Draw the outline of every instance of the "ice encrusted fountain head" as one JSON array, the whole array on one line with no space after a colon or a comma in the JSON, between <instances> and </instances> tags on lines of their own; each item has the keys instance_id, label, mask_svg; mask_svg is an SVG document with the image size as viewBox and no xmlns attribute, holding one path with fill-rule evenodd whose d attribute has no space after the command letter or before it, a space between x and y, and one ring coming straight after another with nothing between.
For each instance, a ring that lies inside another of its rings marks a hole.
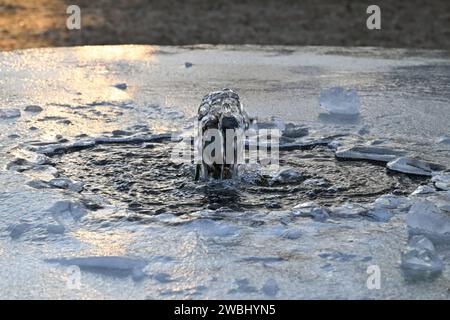
<instances>
[{"instance_id":1,"label":"ice encrusted fountain head","mask_svg":"<svg viewBox=\"0 0 450 320\"><path fill-rule=\"evenodd\" d=\"M243 137L243 132L249 127L249 119L240 101L239 95L231 89L226 88L222 90L210 93L203 97L198 110L198 138L197 145L201 148L200 152L201 156L201 164L198 164L196 170L196 179L202 178L229 179L236 176L240 157L239 153L244 151L243 144L239 142L239 137ZM209 147L210 150L204 150ZM214 147L210 144L214 143Z\"/></svg>"}]
</instances>

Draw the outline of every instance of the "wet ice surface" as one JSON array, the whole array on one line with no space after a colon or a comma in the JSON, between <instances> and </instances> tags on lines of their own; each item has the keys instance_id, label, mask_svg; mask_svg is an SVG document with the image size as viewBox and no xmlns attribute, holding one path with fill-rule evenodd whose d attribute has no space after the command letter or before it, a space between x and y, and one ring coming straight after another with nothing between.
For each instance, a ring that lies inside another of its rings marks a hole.
<instances>
[{"instance_id":1,"label":"wet ice surface","mask_svg":"<svg viewBox=\"0 0 450 320\"><path fill-rule=\"evenodd\" d=\"M177 48L136 46L32 50L1 54L0 103L0 158L3 170L0 174L0 296L6 298L194 298L434 298L447 299L449 283L449 184L448 173L414 162L413 169L426 171L426 176L409 175L386 169L386 163L398 155L449 168L450 151L444 137L448 137L449 91L448 53L393 50L317 48L292 48L288 54L280 48L226 47ZM192 182L193 168L168 161L168 153L175 141L168 141L169 132L192 135L192 124L202 95L222 87L236 87L249 114L269 121L268 125L285 130L281 150L281 172L271 178L245 174L239 184ZM356 89L361 103L359 117L352 120L318 115L320 90L335 86ZM369 265L381 267L381 290L369 290L366 285ZM70 287L73 265L81 268L80 289ZM411 161L396 163L411 170Z\"/></svg>"},{"instance_id":2,"label":"wet ice surface","mask_svg":"<svg viewBox=\"0 0 450 320\"><path fill-rule=\"evenodd\" d=\"M333 115L346 116L357 116L360 112L360 100L357 93L355 89L351 89L347 90L341 87L333 87L328 89L324 89L320 94L319 102L323 112Z\"/></svg>"}]
</instances>

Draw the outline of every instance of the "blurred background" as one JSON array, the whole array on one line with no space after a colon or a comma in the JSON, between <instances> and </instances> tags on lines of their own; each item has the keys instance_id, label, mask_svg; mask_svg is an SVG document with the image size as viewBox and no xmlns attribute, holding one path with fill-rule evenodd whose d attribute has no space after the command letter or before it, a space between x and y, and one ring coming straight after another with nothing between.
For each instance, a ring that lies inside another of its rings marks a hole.
<instances>
[{"instance_id":1,"label":"blurred background","mask_svg":"<svg viewBox=\"0 0 450 320\"><path fill-rule=\"evenodd\" d=\"M37 47L103 44L146 44L169 45L210 44L254 44L289 45L367 46L400 47L419 48L450 49L450 0L415 0L403 1L372 0L368 1L334 0L196 0L190 1L164 0L0 0L0 50L8 50ZM72 4L77 4L81 9L82 25L81 30L67 30L66 25L66 8ZM381 30L367 30L366 25L366 8L373 3L381 7Z\"/></svg>"}]
</instances>

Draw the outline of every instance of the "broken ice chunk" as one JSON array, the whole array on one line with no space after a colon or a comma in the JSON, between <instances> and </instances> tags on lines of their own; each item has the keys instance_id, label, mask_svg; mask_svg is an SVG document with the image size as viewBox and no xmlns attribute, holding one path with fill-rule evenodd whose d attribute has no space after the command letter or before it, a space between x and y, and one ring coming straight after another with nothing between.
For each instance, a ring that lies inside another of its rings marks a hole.
<instances>
[{"instance_id":1,"label":"broken ice chunk","mask_svg":"<svg viewBox=\"0 0 450 320\"><path fill-rule=\"evenodd\" d=\"M65 145L61 143L51 143L47 144L34 146L32 144L29 148L30 151L49 156L62 152L65 150Z\"/></svg>"},{"instance_id":2,"label":"broken ice chunk","mask_svg":"<svg viewBox=\"0 0 450 320\"><path fill-rule=\"evenodd\" d=\"M84 184L81 182L73 181L69 179L63 178L56 178L49 181L49 185L55 188L64 189L68 189L74 192L81 192L83 189Z\"/></svg>"},{"instance_id":3,"label":"broken ice chunk","mask_svg":"<svg viewBox=\"0 0 450 320\"><path fill-rule=\"evenodd\" d=\"M47 182L40 180L31 180L26 183L27 186L37 189L41 189L50 188L50 187Z\"/></svg>"},{"instance_id":4,"label":"broken ice chunk","mask_svg":"<svg viewBox=\"0 0 450 320\"><path fill-rule=\"evenodd\" d=\"M362 207L360 214L365 217L371 220L379 222L388 222L397 211L407 211L411 206L411 201L408 197L403 197L390 194L385 194L376 199L372 204L366 206L369 211L363 211L364 207ZM357 206L354 210L358 211Z\"/></svg>"},{"instance_id":5,"label":"broken ice chunk","mask_svg":"<svg viewBox=\"0 0 450 320\"><path fill-rule=\"evenodd\" d=\"M85 213L85 207L80 203L68 200L62 200L56 202L48 209L46 211L54 216L58 220L66 218L70 218L76 221L80 219Z\"/></svg>"},{"instance_id":6,"label":"broken ice chunk","mask_svg":"<svg viewBox=\"0 0 450 320\"><path fill-rule=\"evenodd\" d=\"M235 236L239 234L239 228L221 221L217 221L206 219L198 219L189 223L185 226L188 230L193 231L200 235L207 237L228 237Z\"/></svg>"},{"instance_id":7,"label":"broken ice chunk","mask_svg":"<svg viewBox=\"0 0 450 320\"><path fill-rule=\"evenodd\" d=\"M450 191L450 173L439 173L441 174L436 174L432 177L432 181L436 187L437 188L441 190Z\"/></svg>"},{"instance_id":8,"label":"broken ice chunk","mask_svg":"<svg viewBox=\"0 0 450 320\"><path fill-rule=\"evenodd\" d=\"M310 217L317 221L325 221L329 216L327 210L323 208L314 202L307 202L294 206L292 209L292 214L295 216L306 217Z\"/></svg>"},{"instance_id":9,"label":"broken ice chunk","mask_svg":"<svg viewBox=\"0 0 450 320\"><path fill-rule=\"evenodd\" d=\"M118 277L125 277L131 275L134 280L141 280L145 275L143 269L148 264L145 260L116 256L98 256L96 257L64 258L56 259L47 259L46 262L69 266L74 265L78 266L82 270Z\"/></svg>"},{"instance_id":10,"label":"broken ice chunk","mask_svg":"<svg viewBox=\"0 0 450 320\"><path fill-rule=\"evenodd\" d=\"M305 179L302 173L296 171L296 170L289 168L288 168L280 170L270 181L270 184L281 184L298 183L304 180Z\"/></svg>"},{"instance_id":11,"label":"broken ice chunk","mask_svg":"<svg viewBox=\"0 0 450 320\"><path fill-rule=\"evenodd\" d=\"M450 137L443 137L439 139L438 138L437 143L443 144L447 144L450 145Z\"/></svg>"},{"instance_id":12,"label":"broken ice chunk","mask_svg":"<svg viewBox=\"0 0 450 320\"><path fill-rule=\"evenodd\" d=\"M377 209L372 209L367 212L362 214L364 216L371 220L378 222L385 222L389 221L392 217L393 215L389 210L381 208L375 208Z\"/></svg>"},{"instance_id":13,"label":"broken ice chunk","mask_svg":"<svg viewBox=\"0 0 450 320\"><path fill-rule=\"evenodd\" d=\"M42 165L47 164L51 162L49 158L47 156L33 152L17 147L16 147L12 149L7 152L16 157L15 158L8 166L9 170L15 166L26 165Z\"/></svg>"},{"instance_id":14,"label":"broken ice chunk","mask_svg":"<svg viewBox=\"0 0 450 320\"><path fill-rule=\"evenodd\" d=\"M442 260L437 255L433 244L430 240L423 236L414 236L409 241L407 250L402 254L401 261L401 267L406 280L414 281L415 280L423 280L432 279L442 274L443 266Z\"/></svg>"},{"instance_id":15,"label":"broken ice chunk","mask_svg":"<svg viewBox=\"0 0 450 320\"><path fill-rule=\"evenodd\" d=\"M270 119L260 121L256 121L252 124L256 125L255 129L259 130L260 129L277 129L281 131L283 131L286 129L286 125L283 120L277 117L272 116Z\"/></svg>"},{"instance_id":16,"label":"broken ice chunk","mask_svg":"<svg viewBox=\"0 0 450 320\"><path fill-rule=\"evenodd\" d=\"M11 225L6 229L10 232L10 236L12 240L15 240L19 238L32 227L31 226L29 223L19 223L21 224Z\"/></svg>"},{"instance_id":17,"label":"broken ice chunk","mask_svg":"<svg viewBox=\"0 0 450 320\"><path fill-rule=\"evenodd\" d=\"M450 215L450 192L437 192L429 196L425 199L436 205L439 210L446 212Z\"/></svg>"},{"instance_id":18,"label":"broken ice chunk","mask_svg":"<svg viewBox=\"0 0 450 320\"><path fill-rule=\"evenodd\" d=\"M420 236L414 236L408 241L409 246L420 250L427 250L431 252L435 252L435 248L432 242L427 238L423 236L419 235Z\"/></svg>"},{"instance_id":19,"label":"broken ice chunk","mask_svg":"<svg viewBox=\"0 0 450 320\"><path fill-rule=\"evenodd\" d=\"M79 140L72 143L73 144L69 146L69 149L80 149L92 147L96 144L95 140L91 140L89 139L87 140Z\"/></svg>"},{"instance_id":20,"label":"broken ice chunk","mask_svg":"<svg viewBox=\"0 0 450 320\"><path fill-rule=\"evenodd\" d=\"M288 229L283 232L282 231L281 237L285 239L291 240L295 240L300 238L302 235L302 231L298 229Z\"/></svg>"},{"instance_id":21,"label":"broken ice chunk","mask_svg":"<svg viewBox=\"0 0 450 320\"><path fill-rule=\"evenodd\" d=\"M450 213L442 210L435 204L428 200L424 200L420 199L410 209L406 218L406 221L410 234L415 235L420 234L426 236L435 243L448 243L450 240Z\"/></svg>"},{"instance_id":22,"label":"broken ice chunk","mask_svg":"<svg viewBox=\"0 0 450 320\"><path fill-rule=\"evenodd\" d=\"M435 171L441 171L446 169L440 165L411 158L407 157L402 157L389 162L387 166L390 170L397 171L402 173L427 176L432 176Z\"/></svg>"},{"instance_id":23,"label":"broken ice chunk","mask_svg":"<svg viewBox=\"0 0 450 320\"><path fill-rule=\"evenodd\" d=\"M370 133L370 130L365 126L362 127L356 132L360 135L365 135Z\"/></svg>"},{"instance_id":24,"label":"broken ice chunk","mask_svg":"<svg viewBox=\"0 0 450 320\"><path fill-rule=\"evenodd\" d=\"M21 116L21 114L20 110L16 109L0 109L0 119L5 119L16 118Z\"/></svg>"},{"instance_id":25,"label":"broken ice chunk","mask_svg":"<svg viewBox=\"0 0 450 320\"><path fill-rule=\"evenodd\" d=\"M291 143L286 143L280 144L279 149L279 150L286 151L296 150L303 149L310 149L317 146L329 146L331 149L335 143L336 143L334 139L337 137L335 136L329 136L331 137L315 138L304 138Z\"/></svg>"},{"instance_id":26,"label":"broken ice chunk","mask_svg":"<svg viewBox=\"0 0 450 320\"><path fill-rule=\"evenodd\" d=\"M366 214L368 211L368 209L359 204L355 203L346 203L342 205L337 207L332 207L331 210L331 214L329 215L341 218L352 218L360 216Z\"/></svg>"},{"instance_id":27,"label":"broken ice chunk","mask_svg":"<svg viewBox=\"0 0 450 320\"><path fill-rule=\"evenodd\" d=\"M328 89L323 90L320 94L320 101L321 113L325 112L330 114L350 116L355 116L359 114L360 104L360 100L355 89L346 90L341 87L333 87Z\"/></svg>"},{"instance_id":28,"label":"broken ice chunk","mask_svg":"<svg viewBox=\"0 0 450 320\"><path fill-rule=\"evenodd\" d=\"M412 193L410 194L413 196L425 194L431 194L436 192L436 191L433 187L426 185L421 185Z\"/></svg>"},{"instance_id":29,"label":"broken ice chunk","mask_svg":"<svg viewBox=\"0 0 450 320\"><path fill-rule=\"evenodd\" d=\"M262 288L262 290L267 296L274 297L278 294L279 290L279 288L277 282L272 278L271 278L267 280Z\"/></svg>"},{"instance_id":30,"label":"broken ice chunk","mask_svg":"<svg viewBox=\"0 0 450 320\"><path fill-rule=\"evenodd\" d=\"M347 262L357 257L356 255L352 254L343 253L338 251L334 251L336 252L324 252L319 254L318 256L323 259L331 260L332 261Z\"/></svg>"},{"instance_id":31,"label":"broken ice chunk","mask_svg":"<svg viewBox=\"0 0 450 320\"><path fill-rule=\"evenodd\" d=\"M56 168L52 166L48 165L35 165L37 166L32 166L27 168L23 168L23 170L18 170L16 171L23 172L28 176L34 179L41 180L50 180L58 176L58 172Z\"/></svg>"},{"instance_id":32,"label":"broken ice chunk","mask_svg":"<svg viewBox=\"0 0 450 320\"><path fill-rule=\"evenodd\" d=\"M344 159L367 160L384 162L388 162L393 160L401 156L405 155L405 152L386 148L379 147L359 146L354 146L350 147L342 147L338 148L335 154L337 158Z\"/></svg>"},{"instance_id":33,"label":"broken ice chunk","mask_svg":"<svg viewBox=\"0 0 450 320\"><path fill-rule=\"evenodd\" d=\"M231 294L242 293L252 293L257 292L257 288L253 286L251 286L249 280L244 278L245 279L236 279L235 282L237 286L237 288L232 289L227 292Z\"/></svg>"},{"instance_id":34,"label":"broken ice chunk","mask_svg":"<svg viewBox=\"0 0 450 320\"><path fill-rule=\"evenodd\" d=\"M309 131L307 127L296 125L291 123L287 123L289 124L286 124L284 129L282 135L289 138L299 138L308 135Z\"/></svg>"},{"instance_id":35,"label":"broken ice chunk","mask_svg":"<svg viewBox=\"0 0 450 320\"><path fill-rule=\"evenodd\" d=\"M169 283L173 281L175 281L171 278L170 274L164 273L165 272L161 272L153 275L152 276L153 279L161 283Z\"/></svg>"},{"instance_id":36,"label":"broken ice chunk","mask_svg":"<svg viewBox=\"0 0 450 320\"><path fill-rule=\"evenodd\" d=\"M373 206L376 209L388 209L393 210L391 209L408 210L411 206L411 201L406 197L397 196L392 194L386 194L381 196L374 201Z\"/></svg>"}]
</instances>

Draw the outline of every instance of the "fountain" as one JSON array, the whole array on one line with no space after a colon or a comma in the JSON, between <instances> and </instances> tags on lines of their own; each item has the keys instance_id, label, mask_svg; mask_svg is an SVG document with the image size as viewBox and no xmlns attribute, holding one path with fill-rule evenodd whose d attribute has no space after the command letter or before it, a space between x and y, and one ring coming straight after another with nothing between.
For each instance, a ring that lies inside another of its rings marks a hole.
<instances>
[{"instance_id":1,"label":"fountain","mask_svg":"<svg viewBox=\"0 0 450 320\"><path fill-rule=\"evenodd\" d=\"M249 124L248 116L245 112L239 98L238 94L232 90L227 88L220 91L216 91L208 94L202 99L198 112L198 128L197 135L195 139L195 147L198 155L195 175L195 179L230 179L236 177L239 164L243 164L244 142L244 131L248 128Z\"/></svg>"}]
</instances>

